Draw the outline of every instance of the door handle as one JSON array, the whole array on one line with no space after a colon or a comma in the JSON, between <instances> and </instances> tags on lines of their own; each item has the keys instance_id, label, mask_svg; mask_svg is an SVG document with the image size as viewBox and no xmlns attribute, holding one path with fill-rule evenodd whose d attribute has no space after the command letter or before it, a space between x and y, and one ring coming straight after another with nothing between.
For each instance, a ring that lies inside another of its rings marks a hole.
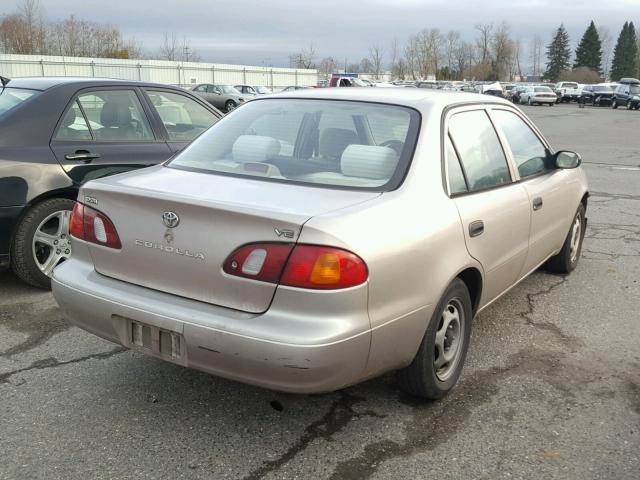
<instances>
[{"instance_id":1,"label":"door handle","mask_svg":"<svg viewBox=\"0 0 640 480\"><path fill-rule=\"evenodd\" d=\"M469 233L470 237L475 237L481 235L484 231L484 223L480 219L469 224Z\"/></svg>"},{"instance_id":2,"label":"door handle","mask_svg":"<svg viewBox=\"0 0 640 480\"><path fill-rule=\"evenodd\" d=\"M96 153L92 153L86 150L79 150L72 154L66 154L64 159L71 161L90 161L94 159L100 158L100 154Z\"/></svg>"},{"instance_id":3,"label":"door handle","mask_svg":"<svg viewBox=\"0 0 640 480\"><path fill-rule=\"evenodd\" d=\"M536 211L542 208L543 204L543 201L541 197L538 197L534 198L532 203L533 207L533 210Z\"/></svg>"}]
</instances>

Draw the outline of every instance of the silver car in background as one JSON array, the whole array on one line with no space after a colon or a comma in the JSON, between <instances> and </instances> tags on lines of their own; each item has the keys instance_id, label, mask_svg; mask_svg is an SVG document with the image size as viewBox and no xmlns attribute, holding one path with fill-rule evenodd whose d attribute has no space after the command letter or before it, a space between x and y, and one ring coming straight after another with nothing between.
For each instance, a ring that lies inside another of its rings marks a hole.
<instances>
[{"instance_id":1,"label":"silver car in background","mask_svg":"<svg viewBox=\"0 0 640 480\"><path fill-rule=\"evenodd\" d=\"M242 104L249 100L248 96L243 94L234 87L229 85L203 84L199 84L194 86L190 89L193 93L201 97L220 110L226 112L230 112Z\"/></svg>"},{"instance_id":2,"label":"silver car in background","mask_svg":"<svg viewBox=\"0 0 640 480\"><path fill-rule=\"evenodd\" d=\"M161 166L89 182L82 187L71 221L74 255L53 271L53 294L69 320L86 330L114 342L170 362L271 389L303 393L333 391L395 369L402 389L424 398L442 398L458 381L468 348L473 317L543 264L554 272L570 273L578 263L586 224L587 184L577 153L553 150L523 112L501 98L471 94L431 92L421 89L319 89L258 98L217 123L171 161Z\"/></svg>"},{"instance_id":3,"label":"silver car in background","mask_svg":"<svg viewBox=\"0 0 640 480\"><path fill-rule=\"evenodd\" d=\"M521 104L534 105L536 104L541 105L545 104L552 106L557 102L558 98L555 92L550 87L544 86L528 86L520 95L519 100Z\"/></svg>"}]
</instances>

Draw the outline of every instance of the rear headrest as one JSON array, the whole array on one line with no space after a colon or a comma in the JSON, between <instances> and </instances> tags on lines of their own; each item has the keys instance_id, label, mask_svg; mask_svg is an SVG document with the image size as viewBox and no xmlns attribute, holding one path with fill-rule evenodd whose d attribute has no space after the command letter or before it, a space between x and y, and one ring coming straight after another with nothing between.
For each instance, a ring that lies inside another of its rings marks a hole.
<instances>
[{"instance_id":1,"label":"rear headrest","mask_svg":"<svg viewBox=\"0 0 640 480\"><path fill-rule=\"evenodd\" d=\"M357 136L355 132L351 130L338 128L326 128L321 133L319 141L319 153L324 157L338 159L348 145L357 143Z\"/></svg>"},{"instance_id":2,"label":"rear headrest","mask_svg":"<svg viewBox=\"0 0 640 480\"><path fill-rule=\"evenodd\" d=\"M242 135L237 138L233 145L232 150L233 160L240 163L257 162L264 162L276 156L280 153L280 145L279 141L271 137L251 135Z\"/></svg>"},{"instance_id":3,"label":"rear headrest","mask_svg":"<svg viewBox=\"0 0 640 480\"><path fill-rule=\"evenodd\" d=\"M397 166L398 160L398 154L391 148L380 146L373 146L352 144L347 147L343 153L341 159L341 169L343 174L348 176L372 179L389 179L393 174Z\"/></svg>"},{"instance_id":4,"label":"rear headrest","mask_svg":"<svg viewBox=\"0 0 640 480\"><path fill-rule=\"evenodd\" d=\"M131 124L132 118L131 111L127 105L119 102L107 101L102 108L100 117L102 125L106 127L115 127L128 126Z\"/></svg>"}]
</instances>

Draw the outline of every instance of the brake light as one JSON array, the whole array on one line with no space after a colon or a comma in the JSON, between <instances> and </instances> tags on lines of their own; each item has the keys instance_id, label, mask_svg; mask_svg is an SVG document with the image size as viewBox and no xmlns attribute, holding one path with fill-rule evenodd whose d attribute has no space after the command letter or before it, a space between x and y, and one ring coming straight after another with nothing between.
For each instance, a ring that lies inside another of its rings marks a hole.
<instances>
[{"instance_id":1,"label":"brake light","mask_svg":"<svg viewBox=\"0 0 640 480\"><path fill-rule=\"evenodd\" d=\"M70 234L76 238L100 245L116 249L121 249L121 243L115 227L109 218L105 215L87 206L76 202L70 219L69 230Z\"/></svg>"},{"instance_id":2,"label":"brake light","mask_svg":"<svg viewBox=\"0 0 640 480\"><path fill-rule=\"evenodd\" d=\"M314 289L339 289L351 287L364 283L368 277L368 271L366 265L362 259L353 253L338 248L309 245L293 245L278 243L260 243L246 245L233 252L223 264L223 269L227 274L247 278L301 288Z\"/></svg>"},{"instance_id":3,"label":"brake light","mask_svg":"<svg viewBox=\"0 0 640 480\"><path fill-rule=\"evenodd\" d=\"M314 289L339 289L351 287L364 283L368 277L368 271L366 265L362 259L353 253L338 248L309 245L297 245L292 252L282 277L281 284L296 287Z\"/></svg>"}]
</instances>

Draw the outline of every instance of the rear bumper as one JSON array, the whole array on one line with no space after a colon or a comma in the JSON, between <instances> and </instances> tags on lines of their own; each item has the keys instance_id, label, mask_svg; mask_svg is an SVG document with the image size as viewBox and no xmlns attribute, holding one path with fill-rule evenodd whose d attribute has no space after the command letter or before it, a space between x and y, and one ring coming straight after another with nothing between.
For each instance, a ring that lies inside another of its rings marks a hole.
<instances>
[{"instance_id":1,"label":"rear bumper","mask_svg":"<svg viewBox=\"0 0 640 480\"><path fill-rule=\"evenodd\" d=\"M10 207L0 207L0 267L5 262L9 262L9 257L12 234L14 230L16 223L24 208L23 206L12 206Z\"/></svg>"},{"instance_id":2,"label":"rear bumper","mask_svg":"<svg viewBox=\"0 0 640 480\"><path fill-rule=\"evenodd\" d=\"M318 298L299 303L300 291L278 288L271 308L263 314L255 315L215 306L144 288L106 277L95 272L91 263L76 257L77 248L74 244L74 257L56 268L52 280L53 295L69 320L80 327L101 337L129 348L141 349L132 343L131 320L150 326L155 331L173 332L183 336L183 346L179 358L171 358L155 349L142 349L143 353L223 377L271 389L299 393L319 393L337 390L361 380L365 374L371 339L371 332L366 308L367 284L340 293L319 291Z\"/></svg>"},{"instance_id":3,"label":"rear bumper","mask_svg":"<svg viewBox=\"0 0 640 480\"><path fill-rule=\"evenodd\" d=\"M540 97L532 96L530 100L534 103L556 103L557 99L556 97Z\"/></svg>"}]
</instances>

